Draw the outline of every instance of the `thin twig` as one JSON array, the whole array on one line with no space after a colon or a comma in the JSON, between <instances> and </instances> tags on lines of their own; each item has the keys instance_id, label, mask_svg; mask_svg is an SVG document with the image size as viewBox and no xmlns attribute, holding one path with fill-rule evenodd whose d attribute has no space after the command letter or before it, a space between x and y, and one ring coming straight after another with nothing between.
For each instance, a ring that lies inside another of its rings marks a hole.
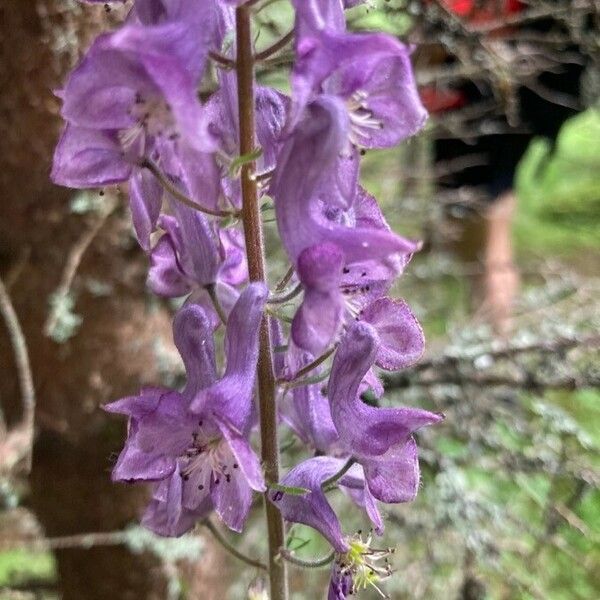
<instances>
[{"instance_id":1,"label":"thin twig","mask_svg":"<svg viewBox=\"0 0 600 600\"><path fill-rule=\"evenodd\" d=\"M294 298L301 293L303 288L302 284L298 283L292 290L287 293L280 295L276 295L272 296L268 299L268 303L273 304L281 304L285 303Z\"/></svg>"},{"instance_id":2,"label":"thin twig","mask_svg":"<svg viewBox=\"0 0 600 600\"><path fill-rule=\"evenodd\" d=\"M247 556L237 550L221 533L212 523L209 519L202 522L202 525L206 527L220 544L226 550L236 558L249 565L263 570L267 570L267 566L263 563Z\"/></svg>"},{"instance_id":3,"label":"thin twig","mask_svg":"<svg viewBox=\"0 0 600 600\"><path fill-rule=\"evenodd\" d=\"M294 269L293 265L289 267L289 268L285 274L282 278L277 284L275 288L275 293L281 293L285 288L293 276L295 270Z\"/></svg>"},{"instance_id":4,"label":"thin twig","mask_svg":"<svg viewBox=\"0 0 600 600\"><path fill-rule=\"evenodd\" d=\"M218 315L223 325L227 325L227 316L224 311L217 296L216 291L216 287L214 283L210 284L206 284L205 288Z\"/></svg>"},{"instance_id":5,"label":"thin twig","mask_svg":"<svg viewBox=\"0 0 600 600\"><path fill-rule=\"evenodd\" d=\"M25 453L27 471L31 470L31 459L34 431L34 421L36 400L30 361L26 341L17 315L8 292L1 278L0 280L0 311L7 327L12 344L19 382L23 407L22 423L21 427L25 433L26 448Z\"/></svg>"},{"instance_id":6,"label":"thin twig","mask_svg":"<svg viewBox=\"0 0 600 600\"><path fill-rule=\"evenodd\" d=\"M71 249L66 260L59 285L53 294L57 297L65 297L69 294L76 274L85 253L117 205L115 198L110 198L97 219L89 229L85 231ZM48 316L43 328L46 335L51 337L57 326L59 317L59 311L53 309Z\"/></svg>"},{"instance_id":7,"label":"thin twig","mask_svg":"<svg viewBox=\"0 0 600 600\"><path fill-rule=\"evenodd\" d=\"M337 347L336 344L330 348L324 353L320 356L299 370L294 376L293 380L278 380L278 383L284 385L292 383L300 379L305 375L309 373L328 359L334 352Z\"/></svg>"}]
</instances>

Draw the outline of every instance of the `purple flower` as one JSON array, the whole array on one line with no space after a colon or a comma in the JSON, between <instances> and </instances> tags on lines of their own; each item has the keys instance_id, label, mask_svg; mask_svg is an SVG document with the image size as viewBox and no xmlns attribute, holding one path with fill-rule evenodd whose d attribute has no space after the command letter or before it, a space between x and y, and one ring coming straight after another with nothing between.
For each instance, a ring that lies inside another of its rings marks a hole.
<instances>
[{"instance_id":1,"label":"purple flower","mask_svg":"<svg viewBox=\"0 0 600 600\"><path fill-rule=\"evenodd\" d=\"M208 288L212 286L221 305L227 315L237 299L238 293L233 286L237 286L247 281L247 270L243 234L234 228L220 230L201 213L179 203L175 202L173 208L176 216L164 215L159 218L159 225L165 231L150 252L150 267L147 280L149 288L160 297L179 297L192 293L191 299L196 303L201 304L214 320L215 326L219 324L219 318L214 309Z\"/></svg>"},{"instance_id":2,"label":"purple flower","mask_svg":"<svg viewBox=\"0 0 600 600\"><path fill-rule=\"evenodd\" d=\"M232 177L228 171L232 161L239 156L239 144L237 92L237 80L234 72L219 72L220 88L210 99L206 105L210 134L218 140L220 160L225 163L222 170L222 186L224 195L234 207L241 207L241 191L239 178ZM261 153L256 162L256 176L267 174L274 168L281 144L280 135L285 122L289 99L275 90L264 86L257 86L255 94L256 128L256 147L260 147Z\"/></svg>"},{"instance_id":3,"label":"purple flower","mask_svg":"<svg viewBox=\"0 0 600 600\"><path fill-rule=\"evenodd\" d=\"M315 450L325 453L336 454L336 443L338 435L333 423L328 398L323 394L321 382L305 385L297 386L283 394L278 405L280 415L286 423L304 443L308 444ZM313 359L312 355L298 348L291 341L291 346L286 355L285 376L291 378L304 366L310 363ZM310 376L318 376L322 373L319 367L310 372Z\"/></svg>"},{"instance_id":4,"label":"purple flower","mask_svg":"<svg viewBox=\"0 0 600 600\"><path fill-rule=\"evenodd\" d=\"M329 205L320 203L316 194L319 184L331 175L336 165L336 159L343 148L343 127L347 117L338 100L323 98L310 106L301 122L287 141L281 151L271 185L271 191L275 199L276 215L280 236L289 256L295 263L303 249L325 242L335 244L341 248L348 263L385 258L394 254L410 254L419 248L417 244L394 234L388 230L370 225L353 227L344 224L337 214L333 214Z\"/></svg>"},{"instance_id":5,"label":"purple flower","mask_svg":"<svg viewBox=\"0 0 600 600\"><path fill-rule=\"evenodd\" d=\"M370 302L385 295L394 277L401 273L418 244L397 236L391 231L373 198L360 188L351 209L344 211L326 206L313 200L313 210L302 214L311 229L300 230L298 206L290 206L289 212L295 216L296 228L292 227L294 217L287 215L288 203L287 198L275 206L283 237L292 252L314 239L314 244L306 247L298 254L296 264L297 272L304 289L304 297L292 323L292 337L298 346L318 356L338 334L345 323L357 317Z\"/></svg>"},{"instance_id":6,"label":"purple flower","mask_svg":"<svg viewBox=\"0 0 600 600\"><path fill-rule=\"evenodd\" d=\"M283 486L303 488L310 491L303 495L294 495L275 490L269 494L270 499L279 509L286 521L305 524L319 531L331 544L337 552L345 553L350 549L350 545L342 530L339 520L327 500L322 484L341 470L346 461L341 459L323 456L319 456L304 461L288 472L281 482ZM361 490L364 495L363 503L368 515L376 529L381 532L383 527L381 518L374 500L364 485L364 478L361 485L360 467L356 466L356 470L352 475L346 474L338 482L342 489L348 488L355 490Z\"/></svg>"},{"instance_id":7,"label":"purple flower","mask_svg":"<svg viewBox=\"0 0 600 600\"><path fill-rule=\"evenodd\" d=\"M364 469L365 477L369 489L375 498L387 503L408 502L416 497L419 481L418 449L411 434L421 427L439 422L443 416L425 410L405 407L399 408L376 408L363 403L358 395L362 380L377 358L379 342L378 335L372 326L364 322L356 322L349 329L341 343L334 359L328 389L333 421L340 436L340 442Z\"/></svg>"},{"instance_id":8,"label":"purple flower","mask_svg":"<svg viewBox=\"0 0 600 600\"><path fill-rule=\"evenodd\" d=\"M208 9L202 13L206 19L201 28L198 18L163 22L150 26L130 23L115 33L99 36L71 76L61 94L63 101L62 115L67 122L55 152L51 179L57 183L71 187L80 188L109 185L132 179L131 204L135 228L142 246L148 251L149 232L153 230L160 207L162 194L159 187L140 166L143 159L149 158L158 163L172 178L181 180L187 190L207 207L214 208L218 199L218 171L213 157L206 153L216 148L216 141L209 133L206 115L197 98L196 87L203 70L208 50L215 35L216 19ZM198 4L195 0L187 6Z\"/></svg>"},{"instance_id":9,"label":"purple flower","mask_svg":"<svg viewBox=\"0 0 600 600\"><path fill-rule=\"evenodd\" d=\"M343 101L348 117L345 134L348 141L356 146L367 148L389 147L414 134L424 125L427 115L418 95L410 61L410 50L391 36L383 34L355 34L346 32L342 4L339 0L333 2L296 0L297 21L296 60L292 75L292 95L293 103L288 128L298 123L306 106L321 95L333 96Z\"/></svg>"},{"instance_id":10,"label":"purple flower","mask_svg":"<svg viewBox=\"0 0 600 600\"><path fill-rule=\"evenodd\" d=\"M253 490L264 491L265 487L259 461L247 439L251 427L253 406L252 400L258 350L258 330L267 293L263 284L251 284L241 295L229 318L225 341L227 364L223 377L217 378L211 324L205 312L198 306L188 305L179 311L174 322L174 339L186 367L187 383L182 392L160 389L143 389L138 396L125 398L104 407L110 412L129 416L128 439L113 471L113 479L123 481L156 481L151 503L144 519L144 524L161 535L180 535L192 525L195 517L213 507L222 520L232 529L240 532L250 508Z\"/></svg>"}]
</instances>

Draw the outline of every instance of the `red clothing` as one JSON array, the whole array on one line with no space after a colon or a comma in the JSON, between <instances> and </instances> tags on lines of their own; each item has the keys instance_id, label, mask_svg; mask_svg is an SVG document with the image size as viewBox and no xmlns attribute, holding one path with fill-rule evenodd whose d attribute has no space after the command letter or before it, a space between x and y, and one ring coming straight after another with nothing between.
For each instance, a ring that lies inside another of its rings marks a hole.
<instances>
[{"instance_id":1,"label":"red clothing","mask_svg":"<svg viewBox=\"0 0 600 600\"><path fill-rule=\"evenodd\" d=\"M505 16L520 12L524 6L520 0L486 0L482 2L477 0L441 0L441 3L456 15L469 24L480 24L501 19ZM421 100L430 113L437 113L459 108L467 103L465 95L459 90L448 88L437 88L434 84L420 89ZM432 0L424 0L429 3Z\"/></svg>"}]
</instances>

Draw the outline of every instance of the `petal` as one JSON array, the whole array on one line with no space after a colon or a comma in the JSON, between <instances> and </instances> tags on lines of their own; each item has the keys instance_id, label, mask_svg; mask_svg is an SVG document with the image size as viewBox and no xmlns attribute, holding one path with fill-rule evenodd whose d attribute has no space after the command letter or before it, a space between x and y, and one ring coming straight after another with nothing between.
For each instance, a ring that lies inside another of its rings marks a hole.
<instances>
[{"instance_id":1,"label":"petal","mask_svg":"<svg viewBox=\"0 0 600 600\"><path fill-rule=\"evenodd\" d=\"M290 258L295 262L302 251L308 247L327 242L337 245L344 253L347 264L373 259L385 259L396 254L411 254L419 248L418 244L380 228L348 226L329 218L328 211L317 205L318 186L328 177L332 177L336 162L336 158L346 146L348 122L346 109L341 101L332 97L321 96L318 102L312 103L307 109L305 115L283 147L271 185L271 192L275 200L276 215L280 236Z\"/></svg>"},{"instance_id":2,"label":"petal","mask_svg":"<svg viewBox=\"0 0 600 600\"><path fill-rule=\"evenodd\" d=\"M146 283L152 292L160 296L170 298L176 298L186 295L191 291L191 287L188 278L181 270L172 238L168 234L164 234L158 241L150 253L150 264Z\"/></svg>"},{"instance_id":3,"label":"petal","mask_svg":"<svg viewBox=\"0 0 600 600\"><path fill-rule=\"evenodd\" d=\"M224 423L219 423L219 427L228 443L230 450L241 473L246 480L248 485L254 490L260 492L264 492L266 488L259 458L254 451L246 438L236 433Z\"/></svg>"},{"instance_id":4,"label":"petal","mask_svg":"<svg viewBox=\"0 0 600 600\"><path fill-rule=\"evenodd\" d=\"M128 440L123 451L122 451L112 472L112 480L128 482L139 480L148 481L158 481L170 476L175 470L175 461L172 457L168 457L164 455L150 454L139 448Z\"/></svg>"},{"instance_id":5,"label":"petal","mask_svg":"<svg viewBox=\"0 0 600 600\"><path fill-rule=\"evenodd\" d=\"M228 228L219 230L220 241L225 253L225 258L219 271L219 279L228 284L233 286L245 283L248 279L248 269L245 248L245 242L243 234L240 230L233 228Z\"/></svg>"},{"instance_id":6,"label":"petal","mask_svg":"<svg viewBox=\"0 0 600 600\"><path fill-rule=\"evenodd\" d=\"M281 481L283 485L291 487L301 487L311 491L304 495L290 495L277 491L269 493L269 498L279 509L284 518L290 522L306 524L320 532L332 545L339 552L346 552L349 548L342 531L340 523L321 488L322 483L341 469L344 464L344 460L327 457L317 457L305 461L293 468Z\"/></svg>"},{"instance_id":7,"label":"petal","mask_svg":"<svg viewBox=\"0 0 600 600\"><path fill-rule=\"evenodd\" d=\"M291 336L296 345L316 356L320 356L326 349L339 332L343 322L344 309L343 298L339 290L329 293L325 293L312 290L306 290L303 300L294 317L291 329Z\"/></svg>"},{"instance_id":8,"label":"petal","mask_svg":"<svg viewBox=\"0 0 600 600\"><path fill-rule=\"evenodd\" d=\"M396 370L408 367L418 361L423 354L425 341L422 329L416 318L408 306L403 300L398 301L386 297L376 300L364 309L360 318L372 325L377 331L380 341L376 362L379 367L389 370Z\"/></svg>"},{"instance_id":9,"label":"petal","mask_svg":"<svg viewBox=\"0 0 600 600\"><path fill-rule=\"evenodd\" d=\"M332 418L341 439L351 453L356 456L375 456L384 454L394 445L406 443L412 432L424 426L439 422L444 417L424 410L405 407L399 408L377 408L369 406L362 402L358 396L359 387L367 371L373 364L378 351L378 335L371 326L362 322L355 322L344 337L334 358L329 383L329 394L332 410Z\"/></svg>"},{"instance_id":10,"label":"petal","mask_svg":"<svg viewBox=\"0 0 600 600\"><path fill-rule=\"evenodd\" d=\"M125 129L133 125L135 121L129 113L137 94L152 95L157 93L157 88L148 77L141 64L131 57L122 52L111 48L112 34L106 34L98 37L85 55L82 61L72 72L64 88L62 114L65 119L77 125L100 130L109 129L116 130Z\"/></svg>"},{"instance_id":11,"label":"petal","mask_svg":"<svg viewBox=\"0 0 600 600\"><path fill-rule=\"evenodd\" d=\"M157 535L165 537L179 537L193 529L197 522L206 518L212 509L212 502L206 502L202 507L195 511L191 511L184 509L179 513L178 518L174 519L169 519L167 503L156 500L152 500L148 506L142 518L142 525Z\"/></svg>"},{"instance_id":12,"label":"petal","mask_svg":"<svg viewBox=\"0 0 600 600\"><path fill-rule=\"evenodd\" d=\"M201 287L215 283L218 271L222 262L221 250L219 240L213 226L203 214L178 202L172 202L174 212L177 217L183 242L180 253L183 271L196 283Z\"/></svg>"},{"instance_id":13,"label":"petal","mask_svg":"<svg viewBox=\"0 0 600 600\"><path fill-rule=\"evenodd\" d=\"M397 503L413 501L417 494L420 477L417 446L413 438L409 438L405 445L393 447L385 454L380 457L363 462L365 476L369 489L375 498L386 503Z\"/></svg>"},{"instance_id":14,"label":"petal","mask_svg":"<svg viewBox=\"0 0 600 600\"><path fill-rule=\"evenodd\" d=\"M263 283L252 283L243 291L228 318L225 340L226 361L227 365L223 378L217 382L192 402L192 410L197 412L206 411L218 417L221 421L226 422L240 433L244 433L250 422L253 406L252 401L258 356L258 335L268 291Z\"/></svg>"},{"instance_id":15,"label":"petal","mask_svg":"<svg viewBox=\"0 0 600 600\"><path fill-rule=\"evenodd\" d=\"M359 93L362 108L356 109L357 118L354 122L353 134L360 146L368 148L380 148L394 146L404 139L415 134L424 124L427 118L427 112L420 101L410 60L410 49L387 34L376 33L372 34L343 34L328 36L324 44L328 55L341 55L345 58L334 65L335 72L324 84L324 92L350 98ZM379 126L360 126L361 115L378 122Z\"/></svg>"},{"instance_id":16,"label":"petal","mask_svg":"<svg viewBox=\"0 0 600 600\"><path fill-rule=\"evenodd\" d=\"M133 175L130 182L129 194L133 225L138 241L143 249L148 252L150 249L150 235L156 228L157 221L161 210L163 190L160 184L152 174L146 170L136 170Z\"/></svg>"},{"instance_id":17,"label":"petal","mask_svg":"<svg viewBox=\"0 0 600 600\"><path fill-rule=\"evenodd\" d=\"M187 378L187 383L183 395L187 398L192 398L201 390L213 384L216 379L215 351L213 337L213 328L210 319L202 307L194 304L188 304L179 310L174 319L173 326L173 334L175 343L184 362Z\"/></svg>"},{"instance_id":18,"label":"petal","mask_svg":"<svg viewBox=\"0 0 600 600\"><path fill-rule=\"evenodd\" d=\"M219 484L214 479L211 488L211 497L217 513L223 522L231 529L237 532L241 532L250 510L252 502L252 491L248 484L246 479L240 474L234 473L228 479L225 476L218 478Z\"/></svg>"},{"instance_id":19,"label":"petal","mask_svg":"<svg viewBox=\"0 0 600 600\"><path fill-rule=\"evenodd\" d=\"M116 132L90 129L67 124L58 142L54 155L51 177L53 182L57 184L75 188L84 188L104 186L125 181L131 176L132 166L123 159Z\"/></svg>"},{"instance_id":20,"label":"petal","mask_svg":"<svg viewBox=\"0 0 600 600\"><path fill-rule=\"evenodd\" d=\"M376 533L380 536L384 530L384 524L375 499L366 484L362 465L354 464L344 477L340 479L339 483L343 490L347 492L354 502L359 506L364 509L373 525Z\"/></svg>"}]
</instances>

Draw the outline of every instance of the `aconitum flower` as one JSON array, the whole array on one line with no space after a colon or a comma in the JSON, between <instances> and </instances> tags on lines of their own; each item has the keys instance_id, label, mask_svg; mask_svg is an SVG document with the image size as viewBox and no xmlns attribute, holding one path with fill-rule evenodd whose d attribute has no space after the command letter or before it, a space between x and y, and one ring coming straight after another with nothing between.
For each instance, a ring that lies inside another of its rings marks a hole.
<instances>
[{"instance_id":1,"label":"aconitum flower","mask_svg":"<svg viewBox=\"0 0 600 600\"><path fill-rule=\"evenodd\" d=\"M340 442L364 469L366 483L373 496L384 503L410 502L416 495L419 483L418 450L412 435L419 428L439 422L443 419L442 415L415 408L378 408L367 405L359 398L359 390L363 379L376 360L380 343L376 330L367 323L358 321L351 326L341 342L334 358L328 388L333 421L340 437Z\"/></svg>"},{"instance_id":2,"label":"aconitum flower","mask_svg":"<svg viewBox=\"0 0 600 600\"><path fill-rule=\"evenodd\" d=\"M306 248L298 257L297 272L304 289L304 297L292 323L292 335L295 343L317 356L322 353L339 332L342 327L355 319L375 320L384 327L386 341L404 355L403 368L412 362L406 355L407 346L414 346L410 351L413 362L421 355L423 343L422 332L416 320L406 305L394 305L387 302L374 303L384 297L396 276L400 274L410 258L410 254L399 254L364 260L348 260L341 245L325 242ZM360 188L352 209L344 212L337 210L328 210L335 223L343 222L350 233L353 229L356 233L367 230L373 232L392 233L373 198ZM401 308L401 315L388 314L396 308ZM394 368L388 357L385 368Z\"/></svg>"},{"instance_id":3,"label":"aconitum flower","mask_svg":"<svg viewBox=\"0 0 600 600\"><path fill-rule=\"evenodd\" d=\"M369 34L347 33L340 0L332 2L295 0L297 19L296 58L292 73L292 109L289 128L299 121L306 106L322 95L338 98L344 103L348 117L346 135L348 142L358 147L371 148L391 147L417 132L425 123L427 113L420 100L410 62L410 50L391 36L377 33Z\"/></svg>"},{"instance_id":4,"label":"aconitum flower","mask_svg":"<svg viewBox=\"0 0 600 600\"><path fill-rule=\"evenodd\" d=\"M269 494L270 500L277 505L283 516L289 522L305 524L319 531L330 543L336 552L345 553L350 549L349 539L343 532L340 522L328 501L322 485L341 470L347 462L343 459L320 456L303 461L288 472L282 480L282 486L304 488L308 493L298 495L275 491ZM362 490L364 497L362 503L375 528L380 532L383 528L382 521L375 501L361 479L360 468L357 464L355 473L343 475L336 483L343 489L347 487L356 490Z\"/></svg>"},{"instance_id":5,"label":"aconitum flower","mask_svg":"<svg viewBox=\"0 0 600 600\"><path fill-rule=\"evenodd\" d=\"M369 225L362 227L345 226L336 215L332 215L327 205L323 206L315 195L319 185L331 172L336 163L336 159L343 147L343 124L345 117L338 102L327 99L323 99L312 105L304 118L282 148L271 184L271 191L275 199L276 215L280 236L289 256L295 264L301 252L305 249L324 242L335 244L342 250L347 263L386 258L395 254L408 255L419 249L419 244L405 239L386 229Z\"/></svg>"},{"instance_id":6,"label":"aconitum flower","mask_svg":"<svg viewBox=\"0 0 600 600\"><path fill-rule=\"evenodd\" d=\"M213 157L208 153L216 148L216 140L209 134L206 116L197 98L196 87L202 73L216 25L211 23L209 10L200 37L198 20L168 21L150 27L130 23L115 33L99 36L71 75L61 93L63 101L62 114L67 123L55 151L52 178L56 183L77 188L97 187L132 180L131 204L134 221L141 245L147 250L149 245L149 233L154 227L160 208L161 194L156 182L149 181L151 175L143 170L144 161L150 159L158 163L171 177L180 179L198 202L215 209L218 199L218 171Z\"/></svg>"},{"instance_id":7,"label":"aconitum flower","mask_svg":"<svg viewBox=\"0 0 600 600\"><path fill-rule=\"evenodd\" d=\"M215 313L212 296L215 296L227 315L238 297L238 291L234 288L246 282L248 275L243 236L236 228L219 229L201 213L175 201L173 205L174 215L162 215L158 220L158 224L164 232L150 252L150 266L147 280L148 286L156 295L172 298L191 295L190 301L201 305L213 318L216 326L219 322L219 316Z\"/></svg>"},{"instance_id":8,"label":"aconitum flower","mask_svg":"<svg viewBox=\"0 0 600 600\"><path fill-rule=\"evenodd\" d=\"M181 535L193 521L192 516L206 511L207 506L213 507L221 519L232 529L240 531L248 514L252 499L252 490L264 491L265 487L259 461L248 441L252 419L253 405L252 401L258 351L258 331L267 294L264 284L254 283L245 288L229 317L225 341L227 364L223 377L217 378L211 324L204 310L190 303L180 310L174 321L174 339L185 365L188 383L182 392L154 388L142 390L138 396L124 398L105 407L107 411L127 415L129 419L128 439L113 471L113 479L120 481L156 481L152 502L144 521L145 525L162 535Z\"/></svg>"}]
</instances>

